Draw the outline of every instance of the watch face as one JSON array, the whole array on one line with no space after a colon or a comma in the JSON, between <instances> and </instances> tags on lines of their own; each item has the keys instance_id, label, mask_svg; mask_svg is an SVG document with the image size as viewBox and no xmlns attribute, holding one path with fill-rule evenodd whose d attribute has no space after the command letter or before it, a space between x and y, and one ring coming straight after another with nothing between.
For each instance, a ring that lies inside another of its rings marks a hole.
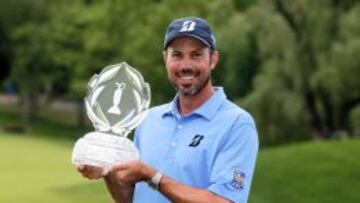
<instances>
[{"instance_id":1,"label":"watch face","mask_svg":"<svg viewBox=\"0 0 360 203\"><path fill-rule=\"evenodd\" d=\"M149 187L153 189L158 190L159 188L159 184L157 184L153 182L150 180L148 181L147 182Z\"/></svg>"},{"instance_id":2,"label":"watch face","mask_svg":"<svg viewBox=\"0 0 360 203\"><path fill-rule=\"evenodd\" d=\"M144 82L142 75L135 69L124 62L122 63L106 67L99 75L93 76L88 85L88 93L85 102L87 113L94 126L97 131L108 132L112 132L120 135L133 129L142 121L146 114L150 103L150 88L148 84Z\"/></svg>"}]
</instances>

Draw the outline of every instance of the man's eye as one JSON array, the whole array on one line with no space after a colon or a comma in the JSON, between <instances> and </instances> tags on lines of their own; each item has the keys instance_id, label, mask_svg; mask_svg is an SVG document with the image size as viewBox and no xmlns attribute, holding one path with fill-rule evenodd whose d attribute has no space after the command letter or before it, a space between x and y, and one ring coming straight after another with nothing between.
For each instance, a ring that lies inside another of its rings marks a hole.
<instances>
[{"instance_id":1,"label":"man's eye","mask_svg":"<svg viewBox=\"0 0 360 203\"><path fill-rule=\"evenodd\" d=\"M197 52L196 54L195 52L193 56L196 58L203 56L202 55L202 53L201 52Z\"/></svg>"},{"instance_id":2,"label":"man's eye","mask_svg":"<svg viewBox=\"0 0 360 203\"><path fill-rule=\"evenodd\" d=\"M181 54L177 53L172 53L171 57L172 56L174 58L180 58L181 56Z\"/></svg>"}]
</instances>

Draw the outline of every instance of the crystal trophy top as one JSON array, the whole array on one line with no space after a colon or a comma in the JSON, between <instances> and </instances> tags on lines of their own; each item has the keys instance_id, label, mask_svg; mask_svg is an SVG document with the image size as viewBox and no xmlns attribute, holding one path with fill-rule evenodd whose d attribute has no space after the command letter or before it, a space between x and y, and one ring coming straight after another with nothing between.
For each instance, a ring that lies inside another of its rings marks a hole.
<instances>
[{"instance_id":1,"label":"crystal trophy top","mask_svg":"<svg viewBox=\"0 0 360 203\"><path fill-rule=\"evenodd\" d=\"M121 136L125 136L141 122L146 115L150 102L150 88L148 84L144 82L142 75L135 69L126 63L124 62L119 64L108 66L98 75L94 75L89 82L88 87L88 94L85 100L86 111L89 118L91 120L96 131L105 132Z\"/></svg>"},{"instance_id":2,"label":"crystal trophy top","mask_svg":"<svg viewBox=\"0 0 360 203\"><path fill-rule=\"evenodd\" d=\"M82 164L105 167L117 162L122 162L133 159L139 159L139 154L133 143L125 137L131 132L131 130L138 126L147 114L150 102L150 87L144 80L141 74L135 69L123 61L122 63L109 66L103 69L100 74L93 75L88 84L88 92L85 98L85 104L87 115L92 122L96 131L88 133L77 141L73 150L72 161L75 164Z\"/></svg>"}]
</instances>

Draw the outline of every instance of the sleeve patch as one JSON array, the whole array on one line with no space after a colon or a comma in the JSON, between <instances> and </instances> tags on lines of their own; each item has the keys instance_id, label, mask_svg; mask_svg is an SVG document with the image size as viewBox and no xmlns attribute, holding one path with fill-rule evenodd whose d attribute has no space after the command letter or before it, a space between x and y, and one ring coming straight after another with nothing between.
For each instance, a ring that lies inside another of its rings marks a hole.
<instances>
[{"instance_id":1,"label":"sleeve patch","mask_svg":"<svg viewBox=\"0 0 360 203\"><path fill-rule=\"evenodd\" d=\"M233 174L233 181L232 179L231 185L233 188L238 190L243 189L243 188L245 184L245 177L246 177L245 173L238 169L234 169Z\"/></svg>"}]
</instances>

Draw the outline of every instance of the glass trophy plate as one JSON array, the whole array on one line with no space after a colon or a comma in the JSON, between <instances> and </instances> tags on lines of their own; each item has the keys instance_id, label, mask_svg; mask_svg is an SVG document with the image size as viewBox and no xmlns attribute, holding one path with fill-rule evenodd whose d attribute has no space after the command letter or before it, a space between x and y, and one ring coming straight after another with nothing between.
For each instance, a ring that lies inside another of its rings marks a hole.
<instances>
[{"instance_id":1,"label":"glass trophy plate","mask_svg":"<svg viewBox=\"0 0 360 203\"><path fill-rule=\"evenodd\" d=\"M85 98L85 105L87 115L93 124L95 131L88 133L78 140L75 144L72 155L72 163L79 165L88 165L106 168L110 167L114 163L119 163L131 160L139 160L139 153L135 146L127 137L131 130L138 126L147 114L150 102L150 88L149 84L145 82L141 74L135 69L123 61L122 63L109 66L103 69L101 73L93 76L88 83L88 92Z\"/></svg>"}]
</instances>

